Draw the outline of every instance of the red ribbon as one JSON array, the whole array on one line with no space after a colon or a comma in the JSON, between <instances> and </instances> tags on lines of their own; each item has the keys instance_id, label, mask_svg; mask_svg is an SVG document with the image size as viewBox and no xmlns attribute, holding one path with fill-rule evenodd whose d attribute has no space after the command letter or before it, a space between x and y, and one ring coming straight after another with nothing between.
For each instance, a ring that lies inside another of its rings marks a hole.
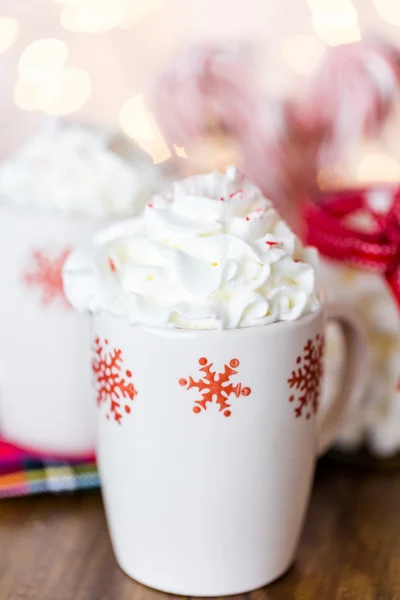
<instances>
[{"instance_id":1,"label":"red ribbon","mask_svg":"<svg viewBox=\"0 0 400 600\"><path fill-rule=\"evenodd\" d=\"M328 258L362 270L383 275L391 290L400 312L400 186L388 186L358 190L348 190L323 194L316 198L316 202L307 206L306 211L306 224L307 228L305 238L307 243L316 247L322 255ZM388 211L383 214L372 209L368 201L368 195L376 191L387 192L394 199ZM374 231L366 233L349 224L349 216L359 211L366 213L371 216L375 224Z\"/></svg>"}]
</instances>

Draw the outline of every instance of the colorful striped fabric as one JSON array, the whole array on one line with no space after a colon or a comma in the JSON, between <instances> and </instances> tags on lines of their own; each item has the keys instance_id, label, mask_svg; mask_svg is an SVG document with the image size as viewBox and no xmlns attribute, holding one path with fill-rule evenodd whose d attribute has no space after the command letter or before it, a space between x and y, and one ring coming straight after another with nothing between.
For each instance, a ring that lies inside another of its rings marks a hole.
<instances>
[{"instance_id":1,"label":"colorful striped fabric","mask_svg":"<svg viewBox=\"0 0 400 600\"><path fill-rule=\"evenodd\" d=\"M80 462L76 461L68 462L60 460L48 459L34 456L10 444L0 441L0 497L13 497L50 492L55 493L66 491L73 491L99 487L99 479L94 460L90 458L86 461Z\"/></svg>"}]
</instances>

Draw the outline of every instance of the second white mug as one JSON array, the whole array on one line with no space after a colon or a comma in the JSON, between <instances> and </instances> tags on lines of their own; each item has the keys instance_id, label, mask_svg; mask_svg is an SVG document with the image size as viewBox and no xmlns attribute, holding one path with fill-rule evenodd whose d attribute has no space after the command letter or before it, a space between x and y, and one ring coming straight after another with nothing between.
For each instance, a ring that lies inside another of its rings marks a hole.
<instances>
[{"instance_id":1,"label":"second white mug","mask_svg":"<svg viewBox=\"0 0 400 600\"><path fill-rule=\"evenodd\" d=\"M70 251L93 234L100 224L93 219L75 219L37 212L29 212L2 207L0 211L0 256L2 292L0 308L0 437L37 453L67 457L83 457L93 452L95 433L95 414L91 382L90 321L88 315L78 315L69 305L63 292L61 273L63 264Z\"/></svg>"}]
</instances>

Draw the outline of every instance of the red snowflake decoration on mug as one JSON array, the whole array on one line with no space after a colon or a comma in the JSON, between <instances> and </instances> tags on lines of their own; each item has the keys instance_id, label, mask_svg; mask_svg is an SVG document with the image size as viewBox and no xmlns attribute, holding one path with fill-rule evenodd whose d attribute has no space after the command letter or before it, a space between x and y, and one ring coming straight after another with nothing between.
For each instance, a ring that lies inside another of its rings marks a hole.
<instances>
[{"instance_id":1,"label":"red snowflake decoration on mug","mask_svg":"<svg viewBox=\"0 0 400 600\"><path fill-rule=\"evenodd\" d=\"M103 343L98 336L94 344L94 357L92 363L92 368L95 378L95 384L97 395L97 402L99 406L102 404L108 404L109 411L106 415L109 420L110 416L120 425L123 417L122 409L127 415L131 412L130 401L133 401L137 393L133 383L129 381L133 375L130 370L123 371L122 349L108 349L109 343L106 338Z\"/></svg>"},{"instance_id":2,"label":"red snowflake decoration on mug","mask_svg":"<svg viewBox=\"0 0 400 600\"><path fill-rule=\"evenodd\" d=\"M31 253L30 264L24 275L24 281L27 286L38 289L41 296L41 306L46 307L58 300L64 307L70 307L63 290L62 271L65 262L72 249L69 247L57 252L52 252L42 249L33 249Z\"/></svg>"},{"instance_id":3,"label":"red snowflake decoration on mug","mask_svg":"<svg viewBox=\"0 0 400 600\"><path fill-rule=\"evenodd\" d=\"M225 364L223 372L218 374L216 370L212 370L213 363L209 363L207 358L203 357L199 359L200 370L204 375L196 382L190 375L188 380L183 378L179 380L179 384L189 390L193 388L197 388L201 395L201 399L196 401L192 411L198 415L202 410L206 410L208 403L214 403L219 406L219 410L228 418L231 414L229 399L232 394L237 397L250 395L251 391L250 387L242 387L241 383L234 385L230 382L231 376L238 374L237 368L240 364L237 358L231 359L229 365Z\"/></svg>"},{"instance_id":4,"label":"red snowflake decoration on mug","mask_svg":"<svg viewBox=\"0 0 400 600\"><path fill-rule=\"evenodd\" d=\"M297 369L293 370L288 382L290 388L297 391L297 396L291 394L288 401L297 403L294 409L296 418L302 417L304 410L306 419L310 419L311 413L315 414L318 408L323 368L324 338L318 334L314 339L309 339L303 349L303 353L296 358Z\"/></svg>"}]
</instances>

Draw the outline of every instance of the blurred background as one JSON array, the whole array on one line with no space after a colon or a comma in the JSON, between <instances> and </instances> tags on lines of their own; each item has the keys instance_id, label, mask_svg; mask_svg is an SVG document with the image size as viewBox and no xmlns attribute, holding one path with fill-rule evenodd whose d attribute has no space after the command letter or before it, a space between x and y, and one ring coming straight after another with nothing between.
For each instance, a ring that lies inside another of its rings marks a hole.
<instances>
[{"instance_id":1,"label":"blurred background","mask_svg":"<svg viewBox=\"0 0 400 600\"><path fill-rule=\"evenodd\" d=\"M314 69L328 47L360 39L371 35L400 43L400 0L241 0L13 0L0 0L0 59L2 135L0 139L0 158L4 158L38 130L46 116L60 116L118 126L152 155L157 164L171 155L142 97L148 80L183 43L201 40L244 42L253 48L255 65L264 88L272 95L290 94L291 90L301 85ZM375 144L363 145L353 154L346 174L340 176L356 182L400 180L400 138L396 120L389 128L383 139Z\"/></svg>"}]
</instances>

